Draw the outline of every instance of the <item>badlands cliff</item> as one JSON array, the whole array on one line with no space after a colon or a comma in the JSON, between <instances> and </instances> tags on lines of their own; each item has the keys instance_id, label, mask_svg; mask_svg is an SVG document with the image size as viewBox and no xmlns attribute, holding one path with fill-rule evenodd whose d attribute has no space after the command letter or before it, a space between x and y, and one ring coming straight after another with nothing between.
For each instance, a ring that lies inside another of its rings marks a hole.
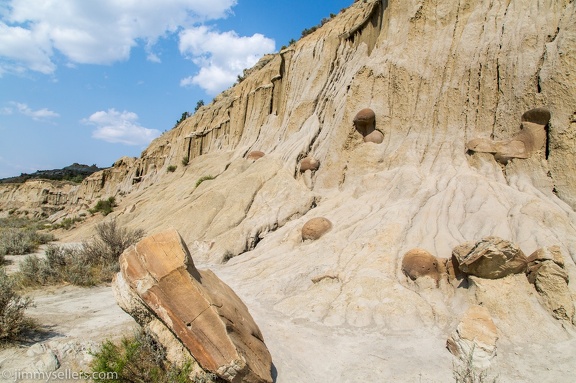
<instances>
[{"instance_id":1,"label":"badlands cliff","mask_svg":"<svg viewBox=\"0 0 576 383\"><path fill-rule=\"evenodd\" d=\"M100 199L114 196L119 205L107 218L154 234L174 227L185 241L197 266L212 269L241 297L258 323L275 365L278 382L379 381L449 381L453 354L459 333L470 333L469 318L480 318L481 331L488 344L480 361L500 372L502 381L570 381L576 360L574 302L576 270L576 80L576 4L572 1L530 1L524 0L370 1L357 1L313 33L276 54L264 57L242 80L174 129L154 140L138 159L121 158L113 167L88 177L80 186L58 190L39 181L0 187L0 207L36 211L50 204L52 220L78 215ZM527 264L507 276L490 279L477 276L450 277L447 261L458 246L464 262L469 250L489 236L517 249L535 265L547 261L564 282L558 282L567 315L555 315L550 295L540 290L535 277L526 277ZM442 263L434 283L421 282L402 269L404 255L417 248ZM330 221L330 228L316 240L302 240L302 226L316 216ZM478 150L477 144L495 145L504 141L523 154L502 161L496 150ZM538 147L516 147L520 131L538 127ZM70 234L69 239L81 238L90 232L90 223ZM363 109L372 109L375 119L367 123L356 115ZM531 117L535 108L550 114L545 123ZM559 257L537 255L552 252Z\"/></svg>"}]
</instances>

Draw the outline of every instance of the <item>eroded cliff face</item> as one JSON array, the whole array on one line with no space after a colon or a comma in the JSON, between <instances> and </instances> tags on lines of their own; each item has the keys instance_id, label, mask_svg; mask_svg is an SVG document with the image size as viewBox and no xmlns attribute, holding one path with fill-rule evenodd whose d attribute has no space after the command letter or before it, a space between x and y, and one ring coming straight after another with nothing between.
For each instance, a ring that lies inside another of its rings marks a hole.
<instances>
[{"instance_id":1,"label":"eroded cliff face","mask_svg":"<svg viewBox=\"0 0 576 383\"><path fill-rule=\"evenodd\" d=\"M451 377L450 356L441 346L470 306L486 306L498 330L502 357L495 364L515 373L513 380L532 380L554 362L561 371L575 361L564 351L573 345L571 321L556 320L539 301L539 294L524 275L516 274L496 281L471 278L463 288L447 281L425 288L409 280L401 271L402 255L414 248L422 248L439 258L450 258L453 247L493 235L515 243L527 256L540 248L558 245L570 280L576 279L576 183L574 134L576 127L576 9L573 1L359 1L317 30L279 53L265 57L247 77L177 127L157 138L139 158L114 167L111 176L94 175L69 194L67 210L101 196L116 195L120 205L111 216L121 223L155 232L175 227L187 243L195 262L210 265L247 303L263 331L272 355L286 356L278 371L285 381L371 378L368 372L382 366L382 378L416 380L415 369L387 369L387 364L403 363L384 338L412 334L405 342L417 364L427 363L434 372L429 377L439 380ZM466 143L475 138L505 140L521 129L521 115L538 106L550 111L546 145L526 159L513 159L503 165L491 153L467 153ZM299 329L291 342L324 345L323 353L313 362L288 353L278 331ZM366 142L352 123L357 112L366 107L375 111L375 128L383 134L383 143ZM302 243L301 226L313 217L327 217L333 228L316 241ZM331 352L335 343L361 355L358 344L387 359L352 357ZM299 161L308 155L321 163L316 171L299 172ZM541 361L531 345L566 356L553 361ZM261 151L266 155L256 160L243 158L251 151ZM86 226L72 234L79 237L89 232ZM318 362L332 367L318 371L314 367ZM167 172L168 165L178 165L176 172ZM196 185L202 176L215 177ZM182 158L189 157L189 166L181 165Z\"/></svg>"}]
</instances>

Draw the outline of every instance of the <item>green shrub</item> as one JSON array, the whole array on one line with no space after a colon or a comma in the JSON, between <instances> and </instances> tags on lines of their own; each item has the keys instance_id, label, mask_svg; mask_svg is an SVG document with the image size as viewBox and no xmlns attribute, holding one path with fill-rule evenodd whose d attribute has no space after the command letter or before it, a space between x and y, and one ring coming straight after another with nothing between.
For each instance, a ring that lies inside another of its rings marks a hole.
<instances>
[{"instance_id":1,"label":"green shrub","mask_svg":"<svg viewBox=\"0 0 576 383\"><path fill-rule=\"evenodd\" d=\"M196 183L196 187L197 187L205 181L210 180L216 179L214 178L216 177L209 175L205 176L204 176L198 179Z\"/></svg>"},{"instance_id":2,"label":"green shrub","mask_svg":"<svg viewBox=\"0 0 576 383\"><path fill-rule=\"evenodd\" d=\"M112 212L114 207L116 206L115 201L115 197L110 197L106 200L99 200L93 209L88 209L90 213L94 214L98 212L101 212L103 216L106 216Z\"/></svg>"},{"instance_id":3,"label":"green shrub","mask_svg":"<svg viewBox=\"0 0 576 383\"><path fill-rule=\"evenodd\" d=\"M9 255L17 255L30 253L36 250L39 245L47 243L55 239L53 235L49 233L44 233L38 232L33 229L8 227L10 228L0 228L0 256Z\"/></svg>"},{"instance_id":4,"label":"green shrub","mask_svg":"<svg viewBox=\"0 0 576 383\"><path fill-rule=\"evenodd\" d=\"M24 311L29 307L33 306L33 301L29 298L24 298L15 292L14 287L14 282L2 269L0 272L0 342L4 343L14 341L19 339L23 333L36 327L36 322L29 318L24 315Z\"/></svg>"},{"instance_id":5,"label":"green shrub","mask_svg":"<svg viewBox=\"0 0 576 383\"><path fill-rule=\"evenodd\" d=\"M188 156L184 156L182 159L182 161L181 161L183 166L187 166L189 163L189 158Z\"/></svg>"},{"instance_id":6,"label":"green shrub","mask_svg":"<svg viewBox=\"0 0 576 383\"><path fill-rule=\"evenodd\" d=\"M100 282L98 271L83 252L81 247L75 247L49 246L45 252L45 258L41 258L29 255L20 263L18 272L15 276L18 282L21 287L35 287L43 285L50 285L64 283L69 283L81 286L91 286Z\"/></svg>"},{"instance_id":7,"label":"green shrub","mask_svg":"<svg viewBox=\"0 0 576 383\"><path fill-rule=\"evenodd\" d=\"M69 230L74 227L76 222L81 222L83 218L78 217L74 217L74 218L67 217L67 218L62 219L59 223L54 225L53 228L61 228L67 230Z\"/></svg>"},{"instance_id":8,"label":"green shrub","mask_svg":"<svg viewBox=\"0 0 576 383\"><path fill-rule=\"evenodd\" d=\"M115 344L108 340L102 344L100 350L94 353L94 358L91 368L95 375L114 375L115 379L94 379L98 382L139 382L162 383L183 383L194 382L188 377L192 371L191 361L181 366L174 365L167 361L165 349L155 339L152 335L144 330L131 337L123 337L119 344ZM204 374L205 375L193 381L199 383L222 382L215 374Z\"/></svg>"},{"instance_id":9,"label":"green shrub","mask_svg":"<svg viewBox=\"0 0 576 383\"><path fill-rule=\"evenodd\" d=\"M177 166L175 165L170 165L167 167L167 171L170 172L174 172L177 168Z\"/></svg>"},{"instance_id":10,"label":"green shrub","mask_svg":"<svg viewBox=\"0 0 576 383\"><path fill-rule=\"evenodd\" d=\"M50 246L47 248L43 259L35 256L28 256L19 264L19 272L15 275L21 287L32 287L63 283L69 283L82 286L89 286L104 282L108 282L112 280L113 275L119 271L118 258L126 248L135 243L143 236L143 230L129 230L118 226L115 221L101 223L96 226L96 237L90 241L86 241L79 247Z\"/></svg>"}]
</instances>

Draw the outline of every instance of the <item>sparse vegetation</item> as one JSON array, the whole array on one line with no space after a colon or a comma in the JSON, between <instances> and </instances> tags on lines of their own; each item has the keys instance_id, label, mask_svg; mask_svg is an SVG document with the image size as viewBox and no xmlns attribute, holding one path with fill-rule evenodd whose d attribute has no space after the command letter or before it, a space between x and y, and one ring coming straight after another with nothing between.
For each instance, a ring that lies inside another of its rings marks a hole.
<instances>
[{"instance_id":1,"label":"sparse vegetation","mask_svg":"<svg viewBox=\"0 0 576 383\"><path fill-rule=\"evenodd\" d=\"M105 373L116 375L116 379L96 379L97 382L120 382L183 383L194 382L199 383L222 382L215 374L207 374L192 381L189 376L192 371L192 362L179 366L167 362L165 350L150 333L142 331L131 337L124 337L119 344L115 344L109 340L103 343L100 350L93 354L95 358L92 364L92 372Z\"/></svg>"},{"instance_id":2,"label":"sparse vegetation","mask_svg":"<svg viewBox=\"0 0 576 383\"><path fill-rule=\"evenodd\" d=\"M183 157L181 162L183 166L187 166L189 163L189 157L187 156L185 156Z\"/></svg>"},{"instance_id":3,"label":"sparse vegetation","mask_svg":"<svg viewBox=\"0 0 576 383\"><path fill-rule=\"evenodd\" d=\"M28 256L20 263L19 271L16 275L17 281L21 287L32 287L43 285L66 283L83 286L88 286L110 281L119 268L118 260L121 254L126 248L135 243L143 236L143 230L130 230L119 227L115 221L99 223L96 228L96 237L76 247L50 246L46 250L44 259L34 256Z\"/></svg>"},{"instance_id":4,"label":"sparse vegetation","mask_svg":"<svg viewBox=\"0 0 576 383\"><path fill-rule=\"evenodd\" d=\"M39 245L47 243L55 239L53 234L40 232L46 225L42 222L21 217L11 216L0 220L0 264L3 263L3 257L6 255L12 255L27 254L36 250Z\"/></svg>"},{"instance_id":5,"label":"sparse vegetation","mask_svg":"<svg viewBox=\"0 0 576 383\"><path fill-rule=\"evenodd\" d=\"M194 108L194 112L197 112L201 107L205 105L203 100L199 100L196 105L195 110Z\"/></svg>"},{"instance_id":6,"label":"sparse vegetation","mask_svg":"<svg viewBox=\"0 0 576 383\"><path fill-rule=\"evenodd\" d=\"M99 200L93 209L88 209L90 213L94 215L98 212L102 213L103 216L106 216L111 213L116 205L115 201L115 197L109 197L108 199L104 200Z\"/></svg>"},{"instance_id":7,"label":"sparse vegetation","mask_svg":"<svg viewBox=\"0 0 576 383\"><path fill-rule=\"evenodd\" d=\"M199 178L196 183L196 187L197 187L205 181L210 180L211 180L215 179L215 177L210 175L206 175Z\"/></svg>"},{"instance_id":8,"label":"sparse vegetation","mask_svg":"<svg viewBox=\"0 0 576 383\"><path fill-rule=\"evenodd\" d=\"M456 383L497 383L497 377L488 377L488 370L476 368L473 363L473 359L474 347L466 357L466 361L460 361L457 363L453 363L453 376Z\"/></svg>"},{"instance_id":9,"label":"sparse vegetation","mask_svg":"<svg viewBox=\"0 0 576 383\"><path fill-rule=\"evenodd\" d=\"M52 226L52 228L56 229L61 228L67 230L69 230L74 227L76 222L81 222L84 220L80 217L76 217L70 218L72 217L68 217L63 219L59 222L59 223Z\"/></svg>"},{"instance_id":10,"label":"sparse vegetation","mask_svg":"<svg viewBox=\"0 0 576 383\"><path fill-rule=\"evenodd\" d=\"M177 166L175 165L170 165L167 167L167 171L170 172L174 172L177 168Z\"/></svg>"},{"instance_id":11,"label":"sparse vegetation","mask_svg":"<svg viewBox=\"0 0 576 383\"><path fill-rule=\"evenodd\" d=\"M0 343L8 343L20 339L23 333L36 327L36 322L25 316L25 310L33 305L32 299L22 297L14 290L14 281L7 275L3 269L0 269Z\"/></svg>"}]
</instances>

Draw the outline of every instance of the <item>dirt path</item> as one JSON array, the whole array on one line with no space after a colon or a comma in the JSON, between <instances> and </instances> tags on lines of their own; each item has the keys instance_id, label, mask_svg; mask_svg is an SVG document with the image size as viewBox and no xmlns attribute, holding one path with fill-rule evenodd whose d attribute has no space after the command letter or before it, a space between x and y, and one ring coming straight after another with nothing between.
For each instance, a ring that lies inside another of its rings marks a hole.
<instances>
[{"instance_id":1,"label":"dirt path","mask_svg":"<svg viewBox=\"0 0 576 383\"><path fill-rule=\"evenodd\" d=\"M36 336L35 342L6 349L0 351L0 382L30 382L47 381L45 373L54 372L77 372L89 370L89 364L92 359L90 352L96 349L101 342L107 339L117 339L124 335L129 335L138 328L133 319L119 308L109 286L86 288L71 286L57 286L34 291L28 294L34 299L35 307L28 310L28 315L38 321L43 331ZM35 379L17 379L26 376L25 373L36 373ZM51 379L51 381L77 381L79 380Z\"/></svg>"}]
</instances>

